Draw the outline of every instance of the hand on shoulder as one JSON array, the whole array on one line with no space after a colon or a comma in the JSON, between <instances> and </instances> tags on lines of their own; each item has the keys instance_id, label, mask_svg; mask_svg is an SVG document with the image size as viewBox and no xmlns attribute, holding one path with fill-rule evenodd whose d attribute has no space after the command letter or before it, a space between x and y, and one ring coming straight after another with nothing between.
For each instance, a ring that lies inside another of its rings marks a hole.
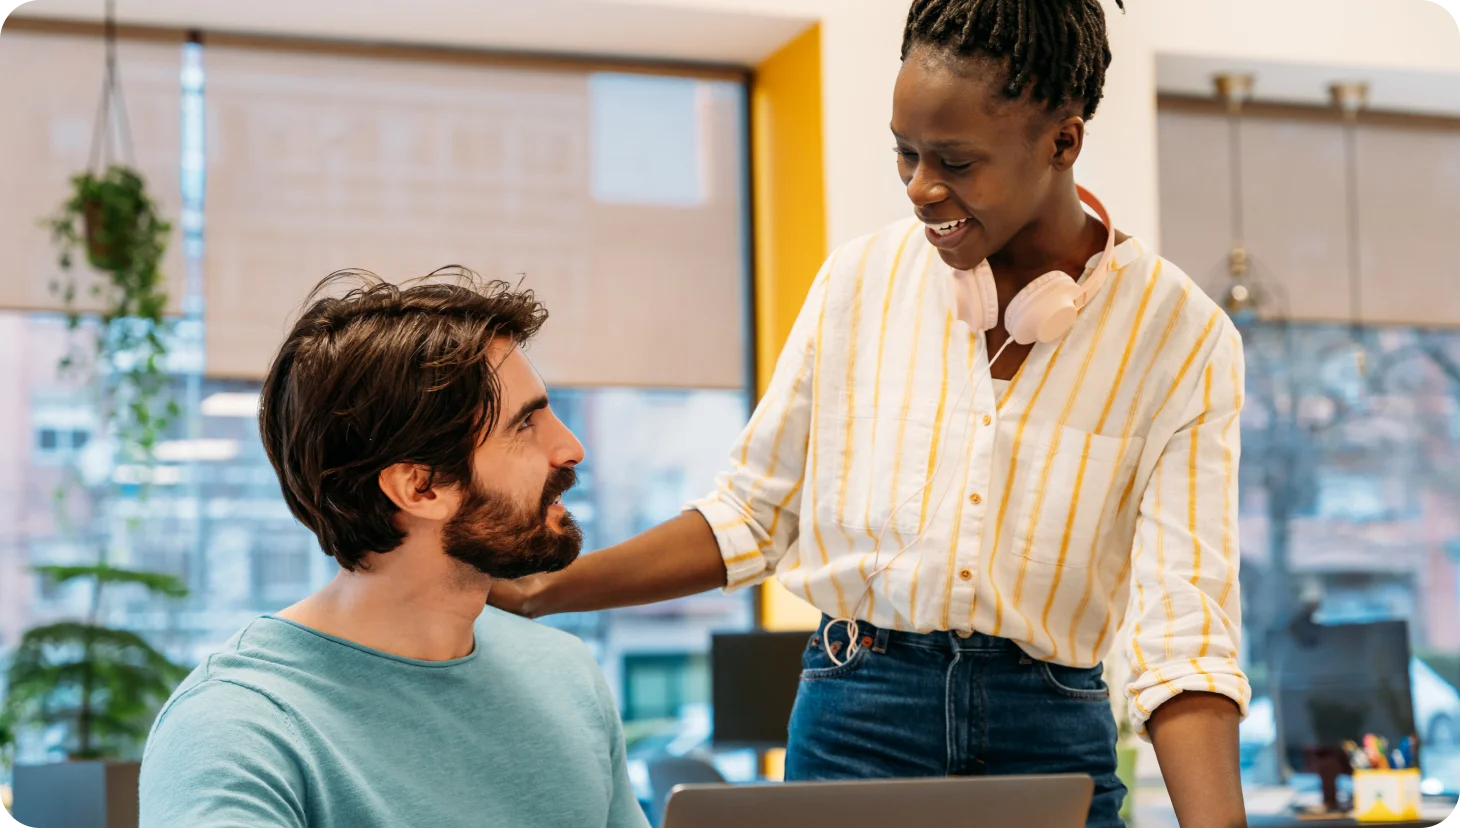
<instances>
[{"instance_id":1,"label":"hand on shoulder","mask_svg":"<svg viewBox=\"0 0 1460 828\"><path fill-rule=\"evenodd\" d=\"M543 575L531 575L517 580L492 580L486 599L489 605L513 614L529 618L535 618L543 614L538 599L540 595Z\"/></svg>"}]
</instances>

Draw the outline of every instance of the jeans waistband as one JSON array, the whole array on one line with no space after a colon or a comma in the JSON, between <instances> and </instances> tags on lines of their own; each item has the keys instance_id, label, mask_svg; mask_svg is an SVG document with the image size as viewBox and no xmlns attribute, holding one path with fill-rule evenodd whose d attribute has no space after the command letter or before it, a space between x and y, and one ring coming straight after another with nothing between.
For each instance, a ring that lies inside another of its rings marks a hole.
<instances>
[{"instance_id":1,"label":"jeans waistband","mask_svg":"<svg viewBox=\"0 0 1460 828\"><path fill-rule=\"evenodd\" d=\"M891 648L906 646L946 652L978 652L993 653L1019 650L1018 645L1008 639L975 632L965 634L948 631L938 631L923 633L884 629L864 621L857 621L856 632L862 646L869 647L875 652L884 652ZM849 626L840 620L828 633L828 627L832 619L824 614L817 631L818 636L830 637L833 642L846 641L850 636Z\"/></svg>"}]
</instances>

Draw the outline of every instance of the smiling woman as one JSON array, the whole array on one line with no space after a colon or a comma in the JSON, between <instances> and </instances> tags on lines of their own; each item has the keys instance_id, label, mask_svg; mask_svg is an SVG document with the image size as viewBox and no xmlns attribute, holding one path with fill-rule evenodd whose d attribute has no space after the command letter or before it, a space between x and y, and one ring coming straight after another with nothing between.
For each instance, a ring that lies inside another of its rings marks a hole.
<instances>
[{"instance_id":1,"label":"smiling woman","mask_svg":"<svg viewBox=\"0 0 1460 828\"><path fill-rule=\"evenodd\" d=\"M1124 623L1133 623L1132 725L1155 739L1179 814L1190 823L1230 824L1242 819L1236 726L1249 689L1236 663L1240 611L1235 558L1225 541L1235 524L1235 424L1241 404L1241 344L1230 323L1176 267L1084 210L1073 172L1110 58L1101 6L1092 0L918 0L909 12L891 108L899 171L916 214L835 250L817 275L762 399L714 490L671 521L492 598L507 609L537 614L650 602L723 584L734 590L774 577L827 616L805 655L807 668L789 729L786 777L799 780L1010 773L1084 772L1097 780L1089 825L1119 825L1115 736L1099 666ZM1048 330L1023 337L1018 303L1066 289L1080 297ZM952 285L960 271L982 272L990 285L983 315L960 319ZM989 368L1012 335L1027 344ZM881 716L847 717L845 710L870 703Z\"/></svg>"}]
</instances>

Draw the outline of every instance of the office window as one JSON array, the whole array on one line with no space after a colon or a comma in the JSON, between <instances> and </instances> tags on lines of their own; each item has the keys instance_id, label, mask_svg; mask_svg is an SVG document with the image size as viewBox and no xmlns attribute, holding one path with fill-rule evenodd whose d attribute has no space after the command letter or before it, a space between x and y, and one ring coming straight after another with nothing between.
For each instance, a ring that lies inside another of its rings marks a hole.
<instances>
[{"instance_id":1,"label":"office window","mask_svg":"<svg viewBox=\"0 0 1460 828\"><path fill-rule=\"evenodd\" d=\"M95 412L85 395L73 393L37 393L31 401L30 429L32 436L31 444L35 463L46 465L63 464L72 460L88 446L94 424Z\"/></svg>"},{"instance_id":2,"label":"office window","mask_svg":"<svg viewBox=\"0 0 1460 828\"><path fill-rule=\"evenodd\" d=\"M593 198L601 203L691 205L705 201L705 166L698 147L702 146L700 107L709 104L703 97L709 89L689 79L668 77L655 78L599 72L590 79Z\"/></svg>"},{"instance_id":3,"label":"office window","mask_svg":"<svg viewBox=\"0 0 1460 828\"><path fill-rule=\"evenodd\" d=\"M1430 790L1460 791L1460 786L1460 568L1460 475L1460 440L1452 425L1460 403L1460 331L1399 327L1364 327L1311 323L1245 325L1248 376L1241 483L1245 495L1241 513L1246 665L1254 685L1253 717L1244 725L1243 766L1252 777L1271 781L1274 771L1266 637L1289 623L1305 600L1316 606L1315 620L1326 623L1357 623L1396 619L1407 621L1410 639L1412 693L1426 782ZM1363 344L1365 370L1357 371L1356 343Z\"/></svg>"},{"instance_id":4,"label":"office window","mask_svg":"<svg viewBox=\"0 0 1460 828\"><path fill-rule=\"evenodd\" d=\"M1407 623L1411 649L1410 674L1427 791L1460 790L1460 630L1460 424L1460 331L1456 314L1448 227L1460 219L1460 128L1434 121L1363 122L1356 128L1358 234L1347 233L1344 129L1336 115L1252 109L1241 122L1243 240L1263 302L1263 318L1288 320L1240 323L1248 361L1239 506L1244 626L1243 664L1253 681L1253 714L1242 727L1243 771L1250 781L1275 782L1274 727L1266 638L1309 604L1319 621L1338 623L1401 619ZM1229 122L1219 104L1164 99L1158 114L1162 252L1215 296L1227 289L1227 253L1233 241ZM1349 285L1350 254L1356 251L1359 273L1356 292Z\"/></svg>"}]
</instances>

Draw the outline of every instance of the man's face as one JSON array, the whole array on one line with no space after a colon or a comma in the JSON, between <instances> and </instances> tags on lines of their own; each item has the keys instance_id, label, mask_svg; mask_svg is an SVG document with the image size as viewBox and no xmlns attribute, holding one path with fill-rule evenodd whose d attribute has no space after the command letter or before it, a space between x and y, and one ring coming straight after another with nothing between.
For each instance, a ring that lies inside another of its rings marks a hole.
<instances>
[{"instance_id":1,"label":"man's face","mask_svg":"<svg viewBox=\"0 0 1460 828\"><path fill-rule=\"evenodd\" d=\"M947 265L968 270L999 251L1034 221L1051 189L1057 122L1041 107L1024 100L1004 100L997 89L1007 73L999 63L988 59L950 57L916 47L903 63L895 84L891 127L896 144L898 172L929 239Z\"/></svg>"},{"instance_id":2,"label":"man's face","mask_svg":"<svg viewBox=\"0 0 1460 828\"><path fill-rule=\"evenodd\" d=\"M542 379L518 349L513 348L498 362L500 412L496 426L474 453L472 464L474 480L456 513L443 529L445 553L496 579L513 579L536 573L559 571L574 561L581 550L582 532L560 501L561 495L576 483L575 465L583 459L583 448L574 435L552 413Z\"/></svg>"}]
</instances>

